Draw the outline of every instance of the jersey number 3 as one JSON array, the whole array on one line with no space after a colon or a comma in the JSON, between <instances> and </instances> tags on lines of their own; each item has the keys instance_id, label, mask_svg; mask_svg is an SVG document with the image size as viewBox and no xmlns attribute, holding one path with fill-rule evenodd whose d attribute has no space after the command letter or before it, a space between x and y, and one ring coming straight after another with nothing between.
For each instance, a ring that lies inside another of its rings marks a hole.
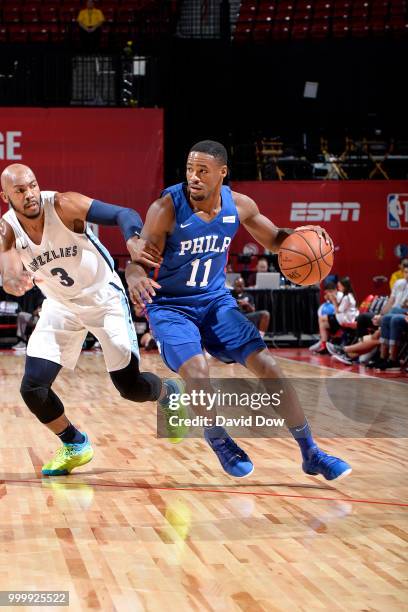
<instances>
[{"instance_id":1,"label":"jersey number 3","mask_svg":"<svg viewBox=\"0 0 408 612\"><path fill-rule=\"evenodd\" d=\"M60 281L60 284L66 287L70 287L74 284L74 280L70 277L68 275L66 271L62 268L54 268L50 271L53 276L58 276Z\"/></svg>"},{"instance_id":2,"label":"jersey number 3","mask_svg":"<svg viewBox=\"0 0 408 612\"><path fill-rule=\"evenodd\" d=\"M201 260L197 259L191 262L192 270L190 278L186 283L187 286L194 287L198 286L197 285L196 279L197 273L200 265L200 261ZM208 280L212 263L212 259L208 259L204 264L204 273L202 281L199 284L200 287L204 287L208 285Z\"/></svg>"}]
</instances>

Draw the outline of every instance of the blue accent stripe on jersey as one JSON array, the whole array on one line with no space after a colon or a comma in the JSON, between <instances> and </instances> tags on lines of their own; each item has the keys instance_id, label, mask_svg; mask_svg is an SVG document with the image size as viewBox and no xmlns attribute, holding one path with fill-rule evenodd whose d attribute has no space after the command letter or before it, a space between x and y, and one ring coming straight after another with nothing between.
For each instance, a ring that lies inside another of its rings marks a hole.
<instances>
[{"instance_id":1,"label":"blue accent stripe on jersey","mask_svg":"<svg viewBox=\"0 0 408 612\"><path fill-rule=\"evenodd\" d=\"M126 322L127 331L130 342L131 347L131 351L137 358L140 362L140 355L137 337L136 331L134 325L131 314L130 306L125 291L120 287L112 282L108 283L121 293L121 304L124 315Z\"/></svg>"},{"instance_id":2,"label":"blue accent stripe on jersey","mask_svg":"<svg viewBox=\"0 0 408 612\"><path fill-rule=\"evenodd\" d=\"M126 293L123 288L110 281L109 284L119 291L120 291L126 301L128 312L129 317L132 319L132 316L130 307L128 299Z\"/></svg>"},{"instance_id":3,"label":"blue accent stripe on jersey","mask_svg":"<svg viewBox=\"0 0 408 612\"><path fill-rule=\"evenodd\" d=\"M114 272L114 262L112 258L107 250L100 242L92 232L88 233L90 230L88 229L84 232L87 237L106 261L110 269Z\"/></svg>"}]
</instances>

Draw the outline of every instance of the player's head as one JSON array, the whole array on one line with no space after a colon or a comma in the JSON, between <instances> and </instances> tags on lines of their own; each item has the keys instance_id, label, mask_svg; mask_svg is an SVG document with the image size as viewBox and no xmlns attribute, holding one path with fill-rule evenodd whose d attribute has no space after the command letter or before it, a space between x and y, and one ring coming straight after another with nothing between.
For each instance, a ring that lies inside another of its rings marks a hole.
<instances>
[{"instance_id":1,"label":"player's head","mask_svg":"<svg viewBox=\"0 0 408 612\"><path fill-rule=\"evenodd\" d=\"M256 271L261 273L268 272L269 268L269 264L267 259L264 257L260 257L258 260L256 268Z\"/></svg>"},{"instance_id":2,"label":"player's head","mask_svg":"<svg viewBox=\"0 0 408 612\"><path fill-rule=\"evenodd\" d=\"M408 280L408 260L405 260L405 262L402 267L402 269L404 276L405 279Z\"/></svg>"},{"instance_id":3,"label":"player's head","mask_svg":"<svg viewBox=\"0 0 408 612\"><path fill-rule=\"evenodd\" d=\"M353 294L354 296L354 291L351 282L350 278L347 276L340 278L337 284L337 286L338 290L342 292L345 295L349 294Z\"/></svg>"},{"instance_id":4,"label":"player's head","mask_svg":"<svg viewBox=\"0 0 408 612\"><path fill-rule=\"evenodd\" d=\"M237 277L234 282L234 290L238 292L239 292L243 291L245 287L245 283L243 278L241 277Z\"/></svg>"},{"instance_id":5,"label":"player's head","mask_svg":"<svg viewBox=\"0 0 408 612\"><path fill-rule=\"evenodd\" d=\"M328 281L324 286L324 293L327 294L336 293L337 289L336 283L331 281Z\"/></svg>"},{"instance_id":6,"label":"player's head","mask_svg":"<svg viewBox=\"0 0 408 612\"><path fill-rule=\"evenodd\" d=\"M399 266L401 271L404 271L404 267L407 266L408 266L408 258L406 257L405 257L401 259Z\"/></svg>"},{"instance_id":7,"label":"player's head","mask_svg":"<svg viewBox=\"0 0 408 612\"><path fill-rule=\"evenodd\" d=\"M1 175L1 196L4 202L8 204L20 215L29 219L36 219L41 213L41 200L40 189L34 173L28 166L21 164L11 164L5 168Z\"/></svg>"},{"instance_id":8,"label":"player's head","mask_svg":"<svg viewBox=\"0 0 408 612\"><path fill-rule=\"evenodd\" d=\"M227 174L228 170L228 159L225 147L219 142L209 140L205 140L197 143L190 149L187 160L186 173L187 182L191 200L197 202L205 200L212 196L221 187L223 180Z\"/></svg>"}]
</instances>

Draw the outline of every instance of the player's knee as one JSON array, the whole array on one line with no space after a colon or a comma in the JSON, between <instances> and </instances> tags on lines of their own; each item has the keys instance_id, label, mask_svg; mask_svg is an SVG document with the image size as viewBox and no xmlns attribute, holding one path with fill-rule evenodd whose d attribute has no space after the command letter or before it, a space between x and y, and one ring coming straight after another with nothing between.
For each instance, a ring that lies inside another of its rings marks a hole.
<instances>
[{"instance_id":1,"label":"player's knee","mask_svg":"<svg viewBox=\"0 0 408 612\"><path fill-rule=\"evenodd\" d=\"M30 411L44 424L49 423L59 417L64 413L64 408L62 403L49 386L24 374L20 388L20 392L23 399Z\"/></svg>"},{"instance_id":2,"label":"player's knee","mask_svg":"<svg viewBox=\"0 0 408 612\"><path fill-rule=\"evenodd\" d=\"M137 358L132 354L131 360L127 367L116 371L110 372L111 379L114 385L124 399L137 402L153 401L158 399L161 391L161 379L152 373L139 371L139 364Z\"/></svg>"},{"instance_id":3,"label":"player's knee","mask_svg":"<svg viewBox=\"0 0 408 612\"><path fill-rule=\"evenodd\" d=\"M180 368L179 372L184 380L210 378L208 363L198 363L194 366L186 366L185 364Z\"/></svg>"},{"instance_id":4,"label":"player's knee","mask_svg":"<svg viewBox=\"0 0 408 612\"><path fill-rule=\"evenodd\" d=\"M282 378L282 373L277 363L268 349L263 349L254 352L249 355L246 361L246 366L253 371L255 371L257 376L260 378Z\"/></svg>"}]
</instances>

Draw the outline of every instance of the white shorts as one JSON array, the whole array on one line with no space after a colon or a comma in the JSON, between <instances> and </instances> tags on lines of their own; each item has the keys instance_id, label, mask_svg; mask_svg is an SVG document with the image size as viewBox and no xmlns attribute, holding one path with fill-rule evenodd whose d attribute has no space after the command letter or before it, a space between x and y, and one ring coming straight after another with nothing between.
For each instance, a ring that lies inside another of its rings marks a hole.
<instances>
[{"instance_id":1,"label":"white shorts","mask_svg":"<svg viewBox=\"0 0 408 612\"><path fill-rule=\"evenodd\" d=\"M132 352L139 360L139 348L129 306L124 290L110 284L91 295L76 299L75 302L60 302L50 298L44 300L38 322L29 340L27 348L27 355L49 360L69 369L74 369L82 349L84 341L89 331L97 338L101 345L106 365L108 371L116 371L124 368L129 364Z\"/></svg>"}]
</instances>

